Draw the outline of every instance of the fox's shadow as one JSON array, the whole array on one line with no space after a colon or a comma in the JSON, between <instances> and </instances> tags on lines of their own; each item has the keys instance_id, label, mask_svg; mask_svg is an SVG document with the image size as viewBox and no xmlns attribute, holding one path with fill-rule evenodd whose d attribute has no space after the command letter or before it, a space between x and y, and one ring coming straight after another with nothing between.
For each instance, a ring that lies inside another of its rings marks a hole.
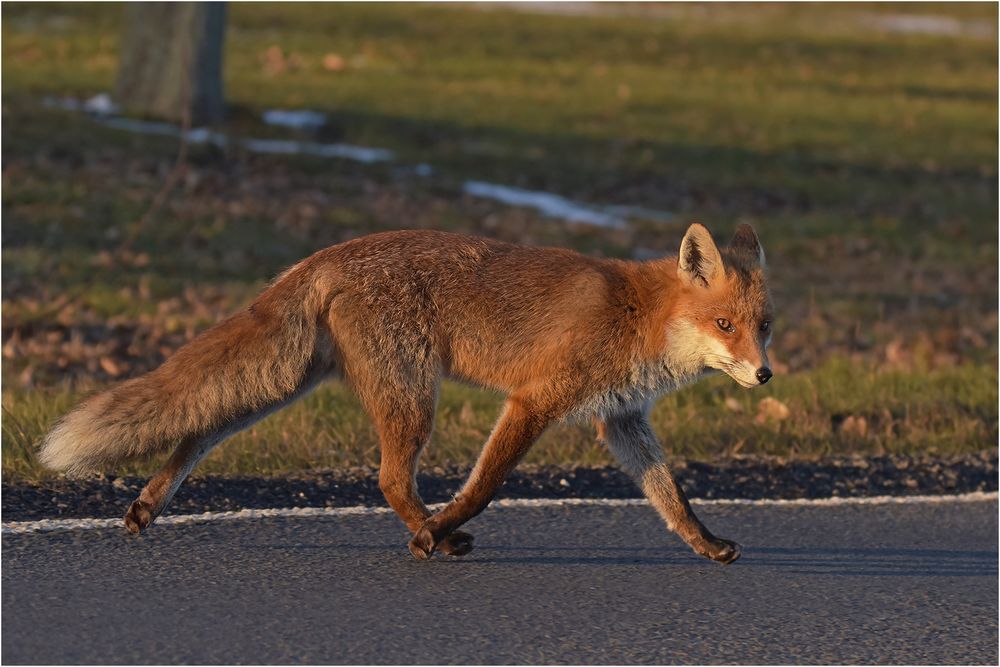
<instances>
[{"instance_id":1,"label":"fox's shadow","mask_svg":"<svg viewBox=\"0 0 1000 667\"><path fill-rule=\"evenodd\" d=\"M998 576L998 553L994 551L874 548L804 548L745 546L741 559L731 566L735 569L746 568L776 569L788 574L889 577L943 577ZM580 547L495 547L483 547L481 555L472 560L483 563L535 563L565 565L686 566L712 564L682 547L652 550L621 547L591 549ZM512 555L492 556L495 552L507 552ZM536 555L527 552L544 552Z\"/></svg>"},{"instance_id":2,"label":"fox's shadow","mask_svg":"<svg viewBox=\"0 0 1000 667\"><path fill-rule=\"evenodd\" d=\"M998 573L998 552L986 550L959 550L904 548L831 548L744 546L743 556L731 568L775 569L787 574L800 574L834 576L910 577L996 577ZM684 547L644 548L602 546L598 548L570 546L515 546L479 544L473 553L463 558L451 558L438 554L433 561L448 566L473 567L508 564L529 564L571 566L611 566L670 567L715 566ZM362 545L352 544L299 544L295 545L257 544L254 549L323 550L395 554L401 552L399 543Z\"/></svg>"}]
</instances>

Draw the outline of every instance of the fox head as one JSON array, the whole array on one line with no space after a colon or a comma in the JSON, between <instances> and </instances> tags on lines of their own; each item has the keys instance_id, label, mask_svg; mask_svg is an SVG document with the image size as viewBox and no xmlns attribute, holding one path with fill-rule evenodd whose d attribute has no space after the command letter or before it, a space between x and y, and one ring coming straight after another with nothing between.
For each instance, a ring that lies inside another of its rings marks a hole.
<instances>
[{"instance_id":1,"label":"fox head","mask_svg":"<svg viewBox=\"0 0 1000 667\"><path fill-rule=\"evenodd\" d=\"M771 341L773 313L772 304L766 282L764 253L756 234L750 225L744 224L739 227L728 247L720 251L706 228L696 223L690 226L683 238L677 263L677 275L680 287L670 322L668 334L672 351L685 360L700 367L723 371L743 387L751 388L767 382L772 376L766 350Z\"/></svg>"}]
</instances>

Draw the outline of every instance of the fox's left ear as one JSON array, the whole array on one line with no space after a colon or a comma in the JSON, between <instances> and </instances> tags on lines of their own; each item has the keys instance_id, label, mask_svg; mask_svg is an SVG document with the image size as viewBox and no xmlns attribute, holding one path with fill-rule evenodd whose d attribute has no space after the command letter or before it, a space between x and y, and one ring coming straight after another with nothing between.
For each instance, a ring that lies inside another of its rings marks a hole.
<instances>
[{"instance_id":1,"label":"fox's left ear","mask_svg":"<svg viewBox=\"0 0 1000 667\"><path fill-rule=\"evenodd\" d=\"M757 235L751 225L744 223L738 227L729 245L730 249L743 251L751 253L757 260L762 269L766 266L765 255Z\"/></svg>"}]
</instances>

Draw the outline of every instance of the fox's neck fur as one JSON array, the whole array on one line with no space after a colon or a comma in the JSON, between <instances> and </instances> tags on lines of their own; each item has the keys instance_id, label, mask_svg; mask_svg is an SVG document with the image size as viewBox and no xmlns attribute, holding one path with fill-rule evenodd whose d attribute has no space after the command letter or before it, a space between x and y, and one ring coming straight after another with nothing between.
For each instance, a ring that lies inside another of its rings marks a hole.
<instances>
[{"instance_id":1,"label":"fox's neck fur","mask_svg":"<svg viewBox=\"0 0 1000 667\"><path fill-rule=\"evenodd\" d=\"M683 288L677 277L677 256L641 262L614 262L627 280L620 295L609 295L609 301L622 300L628 310L635 311L634 325L624 331L620 339L608 342L607 353L623 359L626 363L616 381L589 396L576 407L570 416L576 418L600 417L629 412L645 412L656 398L696 381L713 370L706 368L700 355L690 342L690 325L676 316Z\"/></svg>"}]
</instances>

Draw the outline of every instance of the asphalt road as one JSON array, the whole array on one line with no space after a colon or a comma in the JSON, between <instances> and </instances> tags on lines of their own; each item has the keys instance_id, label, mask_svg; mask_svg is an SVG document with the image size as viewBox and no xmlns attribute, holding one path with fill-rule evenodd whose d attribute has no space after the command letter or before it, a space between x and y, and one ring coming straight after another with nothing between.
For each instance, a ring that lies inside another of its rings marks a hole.
<instances>
[{"instance_id":1,"label":"asphalt road","mask_svg":"<svg viewBox=\"0 0 1000 667\"><path fill-rule=\"evenodd\" d=\"M477 550L463 560L414 561L407 552L402 527L393 516L255 520L161 527L135 539L116 529L4 536L2 542L2 663L687 663L998 663L997 502L829 507L702 507L699 513L719 534L744 543L744 558L728 568L697 558L664 529L649 507L504 508L488 510L468 526L477 536Z\"/></svg>"}]
</instances>

